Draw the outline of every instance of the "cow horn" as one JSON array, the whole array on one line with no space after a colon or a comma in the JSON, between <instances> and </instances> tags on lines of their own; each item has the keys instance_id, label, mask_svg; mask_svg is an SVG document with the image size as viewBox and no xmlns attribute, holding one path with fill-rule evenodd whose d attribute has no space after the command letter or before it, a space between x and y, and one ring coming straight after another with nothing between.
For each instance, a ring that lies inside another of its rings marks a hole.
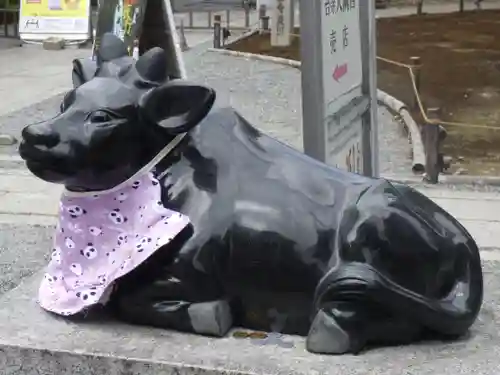
<instances>
[{"instance_id":1,"label":"cow horn","mask_svg":"<svg viewBox=\"0 0 500 375\"><path fill-rule=\"evenodd\" d=\"M124 42L120 38L115 35L111 33L106 33L102 36L97 56L97 61L99 65L104 62L112 61L118 58L123 57L128 55L126 46Z\"/></svg>"},{"instance_id":2,"label":"cow horn","mask_svg":"<svg viewBox=\"0 0 500 375\"><path fill-rule=\"evenodd\" d=\"M140 76L144 79L151 82L162 83L166 81L167 77L167 73L166 69L167 65L167 58L166 54L164 50L158 47L154 47L141 56L136 63L136 69Z\"/></svg>"}]
</instances>

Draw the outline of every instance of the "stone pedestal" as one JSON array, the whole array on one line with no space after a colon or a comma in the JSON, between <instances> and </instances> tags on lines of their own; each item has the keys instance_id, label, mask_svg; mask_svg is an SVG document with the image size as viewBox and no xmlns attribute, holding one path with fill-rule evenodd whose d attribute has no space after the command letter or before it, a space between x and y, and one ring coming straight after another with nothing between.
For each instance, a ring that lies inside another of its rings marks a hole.
<instances>
[{"instance_id":1,"label":"stone pedestal","mask_svg":"<svg viewBox=\"0 0 500 375\"><path fill-rule=\"evenodd\" d=\"M41 310L36 303L35 298L40 279L44 274L39 274L5 295L0 300L0 374L5 375L214 375L220 374L229 375L295 375L389 375L416 374L420 375L449 374L491 375L498 372L500 345L497 311L500 298L500 272L497 267L486 267L485 278L486 294L492 296L486 302L481 316L468 339L448 343L430 342L401 347L372 349L359 355L325 356L311 354L305 351L303 337L282 337L286 345L281 345L274 340L265 340L237 338L230 334L227 338L217 339L163 330L131 326L111 322L91 323L73 322L53 316Z\"/></svg>"}]
</instances>

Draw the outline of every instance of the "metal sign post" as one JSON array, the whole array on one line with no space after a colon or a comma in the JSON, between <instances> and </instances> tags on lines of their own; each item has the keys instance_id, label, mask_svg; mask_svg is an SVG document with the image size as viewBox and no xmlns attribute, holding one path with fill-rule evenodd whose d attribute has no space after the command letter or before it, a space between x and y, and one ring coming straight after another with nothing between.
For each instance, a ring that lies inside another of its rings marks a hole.
<instances>
[{"instance_id":1,"label":"metal sign post","mask_svg":"<svg viewBox=\"0 0 500 375\"><path fill-rule=\"evenodd\" d=\"M332 166L369 176L378 176L378 148L376 86L375 15L374 0L301 0L300 4L303 116L303 133L305 153Z\"/></svg>"},{"instance_id":2,"label":"metal sign post","mask_svg":"<svg viewBox=\"0 0 500 375\"><path fill-rule=\"evenodd\" d=\"M130 56L134 54L134 49L139 48L139 55L154 47L162 47L167 53L168 59L166 69L170 78L186 78L186 72L181 51L170 0L101 0L99 6L96 33L94 44L94 54L99 46L101 36L107 32L112 32L120 37L127 44Z\"/></svg>"}]
</instances>

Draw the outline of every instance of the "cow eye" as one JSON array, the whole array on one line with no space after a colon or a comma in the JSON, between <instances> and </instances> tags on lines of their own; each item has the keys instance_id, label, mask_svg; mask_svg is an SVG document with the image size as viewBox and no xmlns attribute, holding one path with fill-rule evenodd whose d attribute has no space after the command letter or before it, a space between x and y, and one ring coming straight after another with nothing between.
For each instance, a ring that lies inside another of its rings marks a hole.
<instances>
[{"instance_id":1,"label":"cow eye","mask_svg":"<svg viewBox=\"0 0 500 375\"><path fill-rule=\"evenodd\" d=\"M109 113L104 111L99 110L94 112L93 112L90 117L90 121L93 123L103 123L111 121L112 119Z\"/></svg>"}]
</instances>

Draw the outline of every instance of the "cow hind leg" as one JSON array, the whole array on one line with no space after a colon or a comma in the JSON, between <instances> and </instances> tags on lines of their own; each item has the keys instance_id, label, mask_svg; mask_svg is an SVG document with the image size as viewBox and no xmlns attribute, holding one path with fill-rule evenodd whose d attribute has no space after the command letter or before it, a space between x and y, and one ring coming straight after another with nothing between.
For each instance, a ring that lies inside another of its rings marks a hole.
<instances>
[{"instance_id":1,"label":"cow hind leg","mask_svg":"<svg viewBox=\"0 0 500 375\"><path fill-rule=\"evenodd\" d=\"M359 301L345 301L347 302L326 303L319 309L314 318L307 337L306 344L308 351L315 353L328 354L343 354L348 353L357 354L367 346L376 345L399 345L408 344L419 339L423 329L419 324L404 317L395 316L376 304Z\"/></svg>"}]
</instances>

